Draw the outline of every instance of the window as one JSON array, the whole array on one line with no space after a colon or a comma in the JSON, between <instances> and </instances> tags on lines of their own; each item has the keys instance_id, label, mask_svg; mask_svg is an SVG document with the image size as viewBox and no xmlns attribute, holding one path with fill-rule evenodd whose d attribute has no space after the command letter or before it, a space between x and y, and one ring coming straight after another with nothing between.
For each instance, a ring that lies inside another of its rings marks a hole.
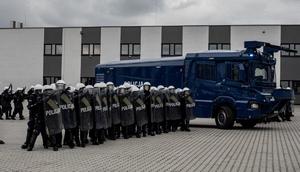
<instances>
[{"instance_id":1,"label":"window","mask_svg":"<svg viewBox=\"0 0 300 172\"><path fill-rule=\"evenodd\" d=\"M300 81L292 81L293 85L293 87L295 94L299 95L300 93Z\"/></svg>"},{"instance_id":2,"label":"window","mask_svg":"<svg viewBox=\"0 0 300 172\"><path fill-rule=\"evenodd\" d=\"M55 82L61 79L61 77L55 76L54 76L44 76L43 79L43 85L49 85L53 83L57 83Z\"/></svg>"},{"instance_id":3,"label":"window","mask_svg":"<svg viewBox=\"0 0 300 172\"><path fill-rule=\"evenodd\" d=\"M62 44L45 44L44 47L44 55L62 55Z\"/></svg>"},{"instance_id":4,"label":"window","mask_svg":"<svg viewBox=\"0 0 300 172\"><path fill-rule=\"evenodd\" d=\"M140 56L140 44L138 43L122 43L121 46L121 56Z\"/></svg>"},{"instance_id":5,"label":"window","mask_svg":"<svg viewBox=\"0 0 300 172\"><path fill-rule=\"evenodd\" d=\"M47 55L52 55L52 45L48 44L47 43L44 47L44 54Z\"/></svg>"},{"instance_id":6,"label":"window","mask_svg":"<svg viewBox=\"0 0 300 172\"><path fill-rule=\"evenodd\" d=\"M81 77L81 83L85 84L86 85L94 85L95 83L95 77Z\"/></svg>"},{"instance_id":7,"label":"window","mask_svg":"<svg viewBox=\"0 0 300 172\"><path fill-rule=\"evenodd\" d=\"M298 53L290 52L281 51L281 56L286 57L300 57L300 43L282 43L281 46L287 48L294 50L298 51L296 52Z\"/></svg>"},{"instance_id":8,"label":"window","mask_svg":"<svg viewBox=\"0 0 300 172\"><path fill-rule=\"evenodd\" d=\"M246 75L245 68L244 64L240 63L235 63L231 64L228 64L227 67L227 75L230 80L235 81L242 82L246 81Z\"/></svg>"},{"instance_id":9,"label":"window","mask_svg":"<svg viewBox=\"0 0 300 172\"><path fill-rule=\"evenodd\" d=\"M197 76L198 79L209 80L216 80L216 68L214 64L197 64L196 68Z\"/></svg>"},{"instance_id":10,"label":"window","mask_svg":"<svg viewBox=\"0 0 300 172\"><path fill-rule=\"evenodd\" d=\"M92 44L82 44L82 51L81 49L82 56L89 56L100 55L101 49L101 48L100 44L96 44L90 43Z\"/></svg>"},{"instance_id":11,"label":"window","mask_svg":"<svg viewBox=\"0 0 300 172\"><path fill-rule=\"evenodd\" d=\"M209 43L209 50L230 50L230 44L228 43Z\"/></svg>"},{"instance_id":12,"label":"window","mask_svg":"<svg viewBox=\"0 0 300 172\"><path fill-rule=\"evenodd\" d=\"M182 44L180 43L163 43L162 46L162 56L181 56L182 54Z\"/></svg>"},{"instance_id":13,"label":"window","mask_svg":"<svg viewBox=\"0 0 300 172\"><path fill-rule=\"evenodd\" d=\"M55 48L56 50L55 54L60 54L61 56L62 52L62 45L58 45L58 43L55 47L57 48Z\"/></svg>"}]
</instances>

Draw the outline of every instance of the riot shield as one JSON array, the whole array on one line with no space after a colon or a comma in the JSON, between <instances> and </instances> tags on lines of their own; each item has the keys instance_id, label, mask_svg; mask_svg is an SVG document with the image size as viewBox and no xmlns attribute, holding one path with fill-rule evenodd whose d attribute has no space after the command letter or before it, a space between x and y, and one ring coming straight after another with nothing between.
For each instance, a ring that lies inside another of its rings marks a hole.
<instances>
[{"instance_id":1,"label":"riot shield","mask_svg":"<svg viewBox=\"0 0 300 172\"><path fill-rule=\"evenodd\" d=\"M121 110L120 114L121 118L121 125L124 126L128 126L134 124L134 114L133 107L132 103L131 103L128 95L122 95L124 96L120 96L120 104Z\"/></svg>"},{"instance_id":2,"label":"riot shield","mask_svg":"<svg viewBox=\"0 0 300 172\"><path fill-rule=\"evenodd\" d=\"M195 119L195 117L193 113L194 107L195 107L195 103L191 96L189 96L185 98L185 116L186 120L191 120Z\"/></svg>"},{"instance_id":3,"label":"riot shield","mask_svg":"<svg viewBox=\"0 0 300 172\"><path fill-rule=\"evenodd\" d=\"M72 93L66 92L62 92L62 93L60 96L60 105L62 116L63 124L65 129L71 129L76 127L77 126L77 122L75 110L74 105L74 94Z\"/></svg>"},{"instance_id":4,"label":"riot shield","mask_svg":"<svg viewBox=\"0 0 300 172\"><path fill-rule=\"evenodd\" d=\"M63 126L61 110L59 105L60 99L59 93L57 91L51 90L49 90L43 93L43 100L44 112L46 128L48 132L49 135L52 135L57 134L62 132Z\"/></svg>"},{"instance_id":5,"label":"riot shield","mask_svg":"<svg viewBox=\"0 0 300 172\"><path fill-rule=\"evenodd\" d=\"M141 127L142 126L148 123L148 119L146 110L146 106L144 102L144 98L142 93L136 93L138 94L136 98L133 99L133 104L134 108L135 116L136 125Z\"/></svg>"},{"instance_id":6,"label":"riot shield","mask_svg":"<svg viewBox=\"0 0 300 172\"><path fill-rule=\"evenodd\" d=\"M166 105L167 109L167 115L166 115L168 120L177 120L181 119L181 110L180 103L176 94L170 94L172 93L168 94L167 99Z\"/></svg>"},{"instance_id":7,"label":"riot shield","mask_svg":"<svg viewBox=\"0 0 300 172\"><path fill-rule=\"evenodd\" d=\"M94 98L95 118L95 128L98 129L106 129L107 127L107 122L105 113L103 113L101 102L101 100L100 95L96 93L93 98Z\"/></svg>"},{"instance_id":8,"label":"riot shield","mask_svg":"<svg viewBox=\"0 0 300 172\"><path fill-rule=\"evenodd\" d=\"M121 123L120 114L120 105L119 100L117 94L112 94L111 97L110 112L110 113L112 120L112 124L117 125Z\"/></svg>"},{"instance_id":9,"label":"riot shield","mask_svg":"<svg viewBox=\"0 0 300 172\"><path fill-rule=\"evenodd\" d=\"M164 115L163 117L164 113L163 115L164 108L163 104L162 95L158 92L154 95L156 95L155 98L155 104L154 108L155 122L159 123L164 121Z\"/></svg>"},{"instance_id":10,"label":"riot shield","mask_svg":"<svg viewBox=\"0 0 300 172\"><path fill-rule=\"evenodd\" d=\"M93 126L93 121L91 121L92 111L91 100L89 95L87 94L89 93L78 93L82 95L79 96L79 110L80 124L79 126L80 130L85 131L86 131L92 128Z\"/></svg>"}]
</instances>

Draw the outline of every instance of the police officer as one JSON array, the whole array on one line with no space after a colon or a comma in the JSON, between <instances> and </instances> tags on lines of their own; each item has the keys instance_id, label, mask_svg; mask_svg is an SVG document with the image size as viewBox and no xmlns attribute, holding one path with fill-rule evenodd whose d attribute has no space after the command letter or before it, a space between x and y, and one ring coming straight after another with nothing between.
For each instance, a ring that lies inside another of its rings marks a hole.
<instances>
[{"instance_id":1,"label":"police officer","mask_svg":"<svg viewBox=\"0 0 300 172\"><path fill-rule=\"evenodd\" d=\"M108 128L108 135L111 140L114 140L120 137L120 122L121 124L120 117L120 106L118 96L116 92L117 90L117 88L115 88L113 83L111 82L107 82L107 94L109 111L109 115L111 118L111 126L112 127Z\"/></svg>"},{"instance_id":2,"label":"police officer","mask_svg":"<svg viewBox=\"0 0 300 172\"><path fill-rule=\"evenodd\" d=\"M130 126L134 124L134 115L133 106L130 100L130 92L122 85L120 86L119 87L119 95L118 93L120 104L121 122L122 129L122 133L124 138L127 139L130 137Z\"/></svg>"},{"instance_id":3,"label":"police officer","mask_svg":"<svg viewBox=\"0 0 300 172\"><path fill-rule=\"evenodd\" d=\"M131 92L132 91L131 99L134 109L135 120L136 130L136 137L138 138L142 137L141 136L142 133L145 138L147 134L147 127L148 119L146 110L146 106L144 102L144 95L143 90L138 89L136 86L132 86Z\"/></svg>"},{"instance_id":4,"label":"police officer","mask_svg":"<svg viewBox=\"0 0 300 172\"><path fill-rule=\"evenodd\" d=\"M9 87L5 86L1 95L2 112L6 115L6 119L9 120L11 118L11 114L12 106L11 108L12 92L12 86L10 83Z\"/></svg>"},{"instance_id":5,"label":"police officer","mask_svg":"<svg viewBox=\"0 0 300 172\"><path fill-rule=\"evenodd\" d=\"M29 147L27 147L27 151L32 151L33 148L35 144L35 142L39 134L41 133L42 137L43 143L44 148L47 149L48 147L48 137L45 126L45 119L43 107L43 96L42 94L43 86L39 84L38 84L34 86L34 93L32 93L31 101L28 105L28 108L32 114L34 119L33 126L33 132L28 145L25 145Z\"/></svg>"},{"instance_id":6,"label":"police officer","mask_svg":"<svg viewBox=\"0 0 300 172\"><path fill-rule=\"evenodd\" d=\"M27 124L28 128L27 129L26 139L24 143L21 147L23 149L27 149L31 138L34 130L35 119L34 112L35 112L33 108L32 108L35 103L36 99L35 101L36 95L34 93L34 86L31 86L27 93L26 97L28 102L27 109L28 107L29 113L29 120Z\"/></svg>"},{"instance_id":7,"label":"police officer","mask_svg":"<svg viewBox=\"0 0 300 172\"><path fill-rule=\"evenodd\" d=\"M25 98L25 93L24 95L25 88L17 88L16 92L13 94L13 98L14 108L13 114L11 119L15 120L16 114L19 114L19 118L20 120L24 120L25 119L23 115L23 102Z\"/></svg>"},{"instance_id":8,"label":"police officer","mask_svg":"<svg viewBox=\"0 0 300 172\"><path fill-rule=\"evenodd\" d=\"M92 96L93 86L89 85L88 85L82 89L81 90L82 87L80 83L79 88L80 88L78 93L79 109L80 124L79 127L80 131L80 135L81 147L86 147L84 146L88 143L87 134L88 136L88 131L93 128L93 123L92 119L93 119L91 100L92 102Z\"/></svg>"},{"instance_id":9,"label":"police officer","mask_svg":"<svg viewBox=\"0 0 300 172\"><path fill-rule=\"evenodd\" d=\"M181 99L182 113L181 130L182 131L190 131L189 126L189 121L195 118L193 114L193 110L195 106L195 103L191 95L190 89L186 87L182 90L183 92L180 98Z\"/></svg>"},{"instance_id":10,"label":"police officer","mask_svg":"<svg viewBox=\"0 0 300 172\"><path fill-rule=\"evenodd\" d=\"M163 94L162 92L157 89L159 88L154 87L154 108L155 122L154 129L157 135L162 133L162 124L164 121L164 107L163 98Z\"/></svg>"},{"instance_id":11,"label":"police officer","mask_svg":"<svg viewBox=\"0 0 300 172\"><path fill-rule=\"evenodd\" d=\"M64 126L65 132L64 141L64 145L68 145L70 148L74 148L75 145L74 142L72 131L76 126L77 125L77 121L75 112L74 101L74 94L75 88L70 86L71 87L66 88L66 84L63 80L59 80L56 82L56 86L58 93L59 91L60 102L59 100L61 111L62 117L62 121Z\"/></svg>"},{"instance_id":12,"label":"police officer","mask_svg":"<svg viewBox=\"0 0 300 172\"><path fill-rule=\"evenodd\" d=\"M149 127L148 130L153 134L148 134L153 136L155 135L156 125L157 124L156 117L155 101L156 97L156 90L154 86L151 86L150 89L150 94L151 110L151 114L149 118L148 119L148 123L149 121L148 126Z\"/></svg>"},{"instance_id":13,"label":"police officer","mask_svg":"<svg viewBox=\"0 0 300 172\"><path fill-rule=\"evenodd\" d=\"M152 124L151 117L153 121L153 119L151 111L151 99L150 92L151 84L149 82L145 82L143 85L143 87L145 98L144 102L145 102L147 112L148 120L148 126L147 124L148 130L148 134L152 136L156 135L155 134L153 130L153 126Z\"/></svg>"},{"instance_id":14,"label":"police officer","mask_svg":"<svg viewBox=\"0 0 300 172\"><path fill-rule=\"evenodd\" d=\"M169 119L169 130L170 128L172 132L175 132L177 130L179 123L181 119L181 104L179 100L178 94L175 93L175 87L173 86L169 86L168 88L167 101L166 105L168 117Z\"/></svg>"},{"instance_id":15,"label":"police officer","mask_svg":"<svg viewBox=\"0 0 300 172\"><path fill-rule=\"evenodd\" d=\"M61 110L60 105L60 93L54 89L53 90L54 86L45 85L43 88L43 99L44 111L46 128L48 132L51 143L54 151L58 151L59 150L57 149L61 147L61 142L63 126Z\"/></svg>"},{"instance_id":16,"label":"police officer","mask_svg":"<svg viewBox=\"0 0 300 172\"><path fill-rule=\"evenodd\" d=\"M94 123L93 129L94 135L92 141L93 144L95 145L99 144L103 144L105 140L105 132L107 128L107 117L108 109L106 99L106 84L102 82L100 83L96 83L94 86L95 92L94 90L93 101L93 109L94 119L93 123Z\"/></svg>"},{"instance_id":17,"label":"police officer","mask_svg":"<svg viewBox=\"0 0 300 172\"><path fill-rule=\"evenodd\" d=\"M76 127L73 129L72 130L72 134L76 144L76 146L80 147L81 146L79 133L80 127L80 96L82 96L83 92L83 90L85 86L83 83L77 83L75 88L74 95L74 104L76 117L77 123Z\"/></svg>"},{"instance_id":18,"label":"police officer","mask_svg":"<svg viewBox=\"0 0 300 172\"><path fill-rule=\"evenodd\" d=\"M168 133L167 124L166 108L166 90L167 90L164 86L160 85L157 88L159 92L163 105L163 120L160 124L160 128L161 127L163 132L166 133Z\"/></svg>"}]
</instances>

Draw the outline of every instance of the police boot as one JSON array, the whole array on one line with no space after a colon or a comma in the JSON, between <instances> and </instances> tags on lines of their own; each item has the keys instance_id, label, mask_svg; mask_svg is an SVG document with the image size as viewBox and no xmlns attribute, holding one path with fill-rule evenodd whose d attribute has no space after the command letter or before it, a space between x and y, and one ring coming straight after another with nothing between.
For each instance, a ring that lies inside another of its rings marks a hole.
<instances>
[{"instance_id":1,"label":"police boot","mask_svg":"<svg viewBox=\"0 0 300 172\"><path fill-rule=\"evenodd\" d=\"M121 134L120 127L120 125L116 125L116 129L115 127L116 131L116 136L115 134L117 140L118 139L119 139Z\"/></svg>"},{"instance_id":2,"label":"police boot","mask_svg":"<svg viewBox=\"0 0 300 172\"><path fill-rule=\"evenodd\" d=\"M128 132L128 127L126 126L127 127L122 127L122 132L124 139L129 139Z\"/></svg>"},{"instance_id":3,"label":"police boot","mask_svg":"<svg viewBox=\"0 0 300 172\"><path fill-rule=\"evenodd\" d=\"M73 136L71 131L69 128L69 135L68 144L69 148L73 149L75 146L75 145L73 141Z\"/></svg>"},{"instance_id":4,"label":"police boot","mask_svg":"<svg viewBox=\"0 0 300 172\"><path fill-rule=\"evenodd\" d=\"M6 120L10 120L10 118L8 113L5 113L6 117Z\"/></svg>"},{"instance_id":5,"label":"police boot","mask_svg":"<svg viewBox=\"0 0 300 172\"><path fill-rule=\"evenodd\" d=\"M19 117L20 120L24 120L25 118L21 113Z\"/></svg>"},{"instance_id":6,"label":"police boot","mask_svg":"<svg viewBox=\"0 0 300 172\"><path fill-rule=\"evenodd\" d=\"M0 144L4 144L6 143L2 140L0 140Z\"/></svg>"},{"instance_id":7,"label":"police boot","mask_svg":"<svg viewBox=\"0 0 300 172\"><path fill-rule=\"evenodd\" d=\"M137 126L136 136L137 138L141 138L141 127Z\"/></svg>"},{"instance_id":8,"label":"police boot","mask_svg":"<svg viewBox=\"0 0 300 172\"><path fill-rule=\"evenodd\" d=\"M189 128L189 121L186 121L185 130L185 131L190 132L191 130Z\"/></svg>"},{"instance_id":9,"label":"police boot","mask_svg":"<svg viewBox=\"0 0 300 172\"><path fill-rule=\"evenodd\" d=\"M31 130L27 130L27 134L25 142L21 147L23 149L27 149L32 135L33 131Z\"/></svg>"},{"instance_id":10,"label":"police boot","mask_svg":"<svg viewBox=\"0 0 300 172\"><path fill-rule=\"evenodd\" d=\"M37 133L39 132L35 130L34 129L33 134L31 138L28 146L27 151L32 151L32 150L34 146L39 133Z\"/></svg>"}]
</instances>

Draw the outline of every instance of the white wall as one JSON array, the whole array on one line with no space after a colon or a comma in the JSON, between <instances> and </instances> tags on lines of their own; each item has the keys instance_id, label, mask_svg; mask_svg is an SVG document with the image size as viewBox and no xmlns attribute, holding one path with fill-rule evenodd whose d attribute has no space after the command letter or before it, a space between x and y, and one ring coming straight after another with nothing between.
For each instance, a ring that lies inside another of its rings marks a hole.
<instances>
[{"instance_id":1,"label":"white wall","mask_svg":"<svg viewBox=\"0 0 300 172\"><path fill-rule=\"evenodd\" d=\"M231 26L231 49L234 50L239 50L244 49L244 41L250 41L255 40L260 41L269 42L276 45L280 45L281 41L281 27L279 26ZM276 66L276 83L278 87L280 84L280 53L275 53L275 57L277 61Z\"/></svg>"},{"instance_id":2,"label":"white wall","mask_svg":"<svg viewBox=\"0 0 300 172\"><path fill-rule=\"evenodd\" d=\"M13 85L13 90L17 87L22 87L27 86L27 88L38 83L42 83L43 77L43 55L44 33L44 29L0 29L0 91L4 86L8 86L11 82Z\"/></svg>"},{"instance_id":3,"label":"white wall","mask_svg":"<svg viewBox=\"0 0 300 172\"><path fill-rule=\"evenodd\" d=\"M80 82L81 60L81 36L80 31L81 33L81 28L64 28L63 31L63 42L62 63L62 78L67 84L71 84L74 85L79 82Z\"/></svg>"},{"instance_id":4,"label":"white wall","mask_svg":"<svg viewBox=\"0 0 300 172\"><path fill-rule=\"evenodd\" d=\"M184 26L183 29L183 56L185 56L187 52L188 53L192 53L197 52L209 50L208 49L209 31L209 27L207 26Z\"/></svg>"},{"instance_id":5,"label":"white wall","mask_svg":"<svg viewBox=\"0 0 300 172\"><path fill-rule=\"evenodd\" d=\"M160 27L141 27L141 59L157 58L161 58L161 52L162 28Z\"/></svg>"},{"instance_id":6,"label":"white wall","mask_svg":"<svg viewBox=\"0 0 300 172\"><path fill-rule=\"evenodd\" d=\"M114 61L120 61L120 50L121 32L121 28L119 27L102 27L101 30L101 53L100 62L101 64Z\"/></svg>"}]
</instances>

